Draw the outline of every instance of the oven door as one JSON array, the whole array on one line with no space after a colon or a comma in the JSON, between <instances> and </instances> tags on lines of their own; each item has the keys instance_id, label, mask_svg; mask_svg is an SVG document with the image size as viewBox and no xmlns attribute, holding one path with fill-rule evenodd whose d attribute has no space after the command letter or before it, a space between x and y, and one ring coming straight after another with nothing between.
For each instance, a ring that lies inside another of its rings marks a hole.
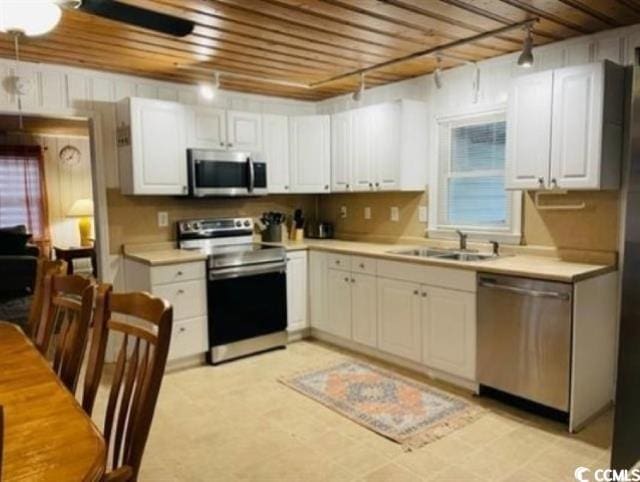
<instances>
[{"instance_id":1,"label":"oven door","mask_svg":"<svg viewBox=\"0 0 640 482\"><path fill-rule=\"evenodd\" d=\"M194 197L217 196L255 196L267 194L267 184L266 163L256 160L255 155L251 153L218 151L195 149L188 149L188 166L190 193Z\"/></svg>"},{"instance_id":2,"label":"oven door","mask_svg":"<svg viewBox=\"0 0 640 482\"><path fill-rule=\"evenodd\" d=\"M286 265L282 262L230 268L209 271L208 292L209 334L210 347L214 349L220 346L286 331L287 321L286 276Z\"/></svg>"}]
</instances>

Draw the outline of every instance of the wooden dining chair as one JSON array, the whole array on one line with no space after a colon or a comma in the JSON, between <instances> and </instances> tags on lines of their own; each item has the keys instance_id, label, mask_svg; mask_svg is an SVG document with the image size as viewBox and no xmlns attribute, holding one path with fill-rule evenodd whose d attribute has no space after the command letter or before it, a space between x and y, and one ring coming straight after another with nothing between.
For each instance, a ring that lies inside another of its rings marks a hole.
<instances>
[{"instance_id":1,"label":"wooden dining chair","mask_svg":"<svg viewBox=\"0 0 640 482\"><path fill-rule=\"evenodd\" d=\"M93 315L93 309L96 293L96 286L93 280L77 275L46 275L43 283L44 289L41 319L35 339L36 347L48 358L52 360L54 370L68 389L74 394L80 372L88 338L89 329Z\"/></svg>"},{"instance_id":2,"label":"wooden dining chair","mask_svg":"<svg viewBox=\"0 0 640 482\"><path fill-rule=\"evenodd\" d=\"M47 276L60 275L66 274L67 264L64 260L51 260L42 256L38 260L33 294L28 318L26 328L26 335L34 340L40 323L43 304L44 288L44 281Z\"/></svg>"},{"instance_id":3,"label":"wooden dining chair","mask_svg":"<svg viewBox=\"0 0 640 482\"><path fill-rule=\"evenodd\" d=\"M108 459L106 481L133 481L137 480L143 454L150 429L167 359L171 335L173 316L172 308L167 301L143 292L121 294L113 293L110 285L101 285L98 289L94 327L82 399L82 406L88 414L92 414L104 367L106 347L111 335L122 337L107 402L103 434L110 453Z\"/></svg>"}]
</instances>

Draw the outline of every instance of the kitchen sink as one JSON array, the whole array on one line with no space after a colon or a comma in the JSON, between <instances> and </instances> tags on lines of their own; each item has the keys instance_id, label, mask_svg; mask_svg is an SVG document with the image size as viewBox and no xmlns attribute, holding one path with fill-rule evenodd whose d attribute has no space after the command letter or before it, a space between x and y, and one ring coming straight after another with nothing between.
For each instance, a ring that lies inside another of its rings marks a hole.
<instances>
[{"instance_id":1,"label":"kitchen sink","mask_svg":"<svg viewBox=\"0 0 640 482\"><path fill-rule=\"evenodd\" d=\"M411 248L409 249L389 251L390 254L396 254L410 256L432 258L436 259L451 260L466 262L474 262L487 260L496 258L499 256L492 254L485 254L473 252L459 251L445 249L429 248Z\"/></svg>"}]
</instances>

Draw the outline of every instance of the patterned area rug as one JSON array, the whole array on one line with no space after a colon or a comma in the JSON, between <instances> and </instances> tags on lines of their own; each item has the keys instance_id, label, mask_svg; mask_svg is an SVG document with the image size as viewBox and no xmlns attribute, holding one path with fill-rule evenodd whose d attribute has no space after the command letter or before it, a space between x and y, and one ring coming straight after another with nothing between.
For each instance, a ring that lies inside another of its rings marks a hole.
<instances>
[{"instance_id":1,"label":"patterned area rug","mask_svg":"<svg viewBox=\"0 0 640 482\"><path fill-rule=\"evenodd\" d=\"M367 363L356 360L349 360L324 368L305 372L279 380L284 384L317 401L356 422L380 434L409 448L416 448L437 440L475 420L484 413L484 409L461 398Z\"/></svg>"}]
</instances>

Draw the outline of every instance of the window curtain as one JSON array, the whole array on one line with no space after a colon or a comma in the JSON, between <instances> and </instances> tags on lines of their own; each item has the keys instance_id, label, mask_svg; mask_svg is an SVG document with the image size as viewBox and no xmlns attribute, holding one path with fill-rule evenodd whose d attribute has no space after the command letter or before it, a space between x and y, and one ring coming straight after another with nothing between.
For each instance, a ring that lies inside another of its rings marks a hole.
<instances>
[{"instance_id":1,"label":"window curtain","mask_svg":"<svg viewBox=\"0 0 640 482\"><path fill-rule=\"evenodd\" d=\"M33 235L33 242L40 246L42 254L47 255L50 249L50 241L46 187L44 173L44 161L43 152L40 146L13 145L9 146L0 146L0 227L20 225L25 225L28 232Z\"/></svg>"}]
</instances>

